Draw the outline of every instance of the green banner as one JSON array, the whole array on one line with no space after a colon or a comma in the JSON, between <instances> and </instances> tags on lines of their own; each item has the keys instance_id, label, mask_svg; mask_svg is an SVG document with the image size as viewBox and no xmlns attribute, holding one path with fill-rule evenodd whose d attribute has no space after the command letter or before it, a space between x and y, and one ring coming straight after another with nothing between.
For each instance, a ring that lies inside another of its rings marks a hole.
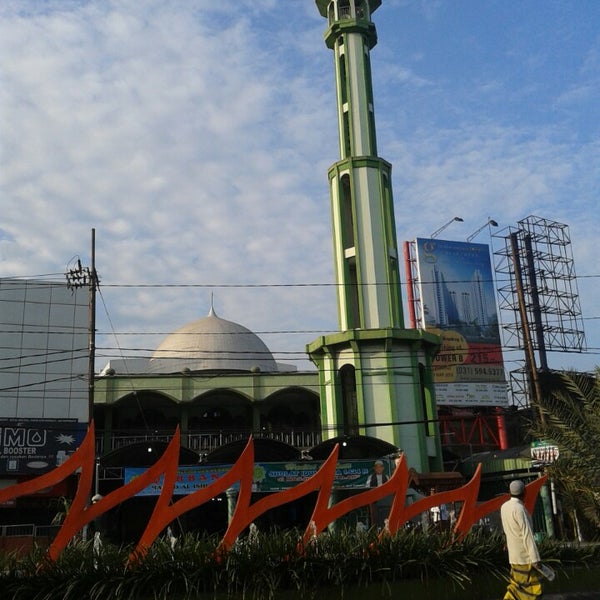
<instances>
[{"instance_id":1,"label":"green banner","mask_svg":"<svg viewBox=\"0 0 600 600\"><path fill-rule=\"evenodd\" d=\"M274 463L261 462L255 464L253 479L253 492L277 492L293 487L313 476L321 467L323 463L315 461L296 461L298 462ZM179 467L173 495L185 495L190 494L213 483L229 471L232 465L223 465L205 466L200 465L188 467ZM334 485L335 489L357 489L370 487L370 478L374 471L374 460L342 460L337 463ZM137 495L148 496L159 495L162 489L163 475ZM126 467L124 475L124 484L128 483L143 473L146 468L132 468ZM390 476L393 465L393 461L383 459L384 467L383 472L386 478Z\"/></svg>"}]
</instances>

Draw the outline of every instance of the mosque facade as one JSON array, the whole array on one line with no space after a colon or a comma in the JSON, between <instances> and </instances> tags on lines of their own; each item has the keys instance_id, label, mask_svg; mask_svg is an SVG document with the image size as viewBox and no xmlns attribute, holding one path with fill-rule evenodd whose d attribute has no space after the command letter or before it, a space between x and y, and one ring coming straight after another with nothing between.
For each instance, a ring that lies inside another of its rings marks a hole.
<instances>
[{"instance_id":1,"label":"mosque facade","mask_svg":"<svg viewBox=\"0 0 600 600\"><path fill-rule=\"evenodd\" d=\"M212 306L208 315L182 327L167 337L158 347L149 360L111 361L102 371L95 384L95 403L94 418L98 434L97 449L102 455L138 442L168 439L179 425L184 445L202 456L228 443L255 435L277 440L305 450L319 443L321 439L318 378L316 372L298 372L293 366L278 364L261 338L243 326L218 316Z\"/></svg>"}]
</instances>

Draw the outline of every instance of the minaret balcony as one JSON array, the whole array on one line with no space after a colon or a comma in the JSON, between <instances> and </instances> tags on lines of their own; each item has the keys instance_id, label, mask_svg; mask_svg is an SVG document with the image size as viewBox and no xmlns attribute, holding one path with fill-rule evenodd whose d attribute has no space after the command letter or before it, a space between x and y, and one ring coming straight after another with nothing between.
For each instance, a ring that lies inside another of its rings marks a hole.
<instances>
[{"instance_id":1,"label":"minaret balcony","mask_svg":"<svg viewBox=\"0 0 600 600\"><path fill-rule=\"evenodd\" d=\"M381 4L381 0L316 0L320 12L322 16L326 16L330 25L338 21L351 20L370 20L370 16Z\"/></svg>"}]
</instances>

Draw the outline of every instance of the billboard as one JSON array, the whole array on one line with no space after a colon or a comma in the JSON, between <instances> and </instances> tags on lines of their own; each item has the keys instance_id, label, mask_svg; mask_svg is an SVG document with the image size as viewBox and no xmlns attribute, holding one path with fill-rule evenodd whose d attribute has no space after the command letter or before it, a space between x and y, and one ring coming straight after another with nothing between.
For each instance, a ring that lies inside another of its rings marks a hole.
<instances>
[{"instance_id":1,"label":"billboard","mask_svg":"<svg viewBox=\"0 0 600 600\"><path fill-rule=\"evenodd\" d=\"M35 420L0 420L0 475L15 475L38 474L48 472L63 463L79 446L85 435L87 426L74 420L69 421Z\"/></svg>"},{"instance_id":2,"label":"billboard","mask_svg":"<svg viewBox=\"0 0 600 600\"><path fill-rule=\"evenodd\" d=\"M485 406L504 406L508 404L507 386L504 369L495 293L489 249L489 245L433 239L417 238L415 245L419 292L421 303L421 327L441 336L442 346L434 361L434 377L437 405Z\"/></svg>"}]
</instances>

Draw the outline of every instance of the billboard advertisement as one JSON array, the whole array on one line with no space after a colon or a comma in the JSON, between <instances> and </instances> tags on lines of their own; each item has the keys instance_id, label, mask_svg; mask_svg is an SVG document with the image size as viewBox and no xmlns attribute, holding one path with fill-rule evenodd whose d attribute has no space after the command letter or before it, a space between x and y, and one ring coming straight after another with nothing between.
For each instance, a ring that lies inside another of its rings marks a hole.
<instances>
[{"instance_id":1,"label":"billboard advertisement","mask_svg":"<svg viewBox=\"0 0 600 600\"><path fill-rule=\"evenodd\" d=\"M51 420L0 420L0 475L15 475L38 474L48 472L61 464L77 449L86 433L87 426L74 420L69 421Z\"/></svg>"},{"instance_id":2,"label":"billboard advertisement","mask_svg":"<svg viewBox=\"0 0 600 600\"><path fill-rule=\"evenodd\" d=\"M438 405L487 406L504 406L508 404L507 386L504 369L495 292L488 244L481 244L433 239L417 238L415 245L419 292L421 303L421 327L441 336L442 346L434 361L434 381Z\"/></svg>"}]
</instances>

